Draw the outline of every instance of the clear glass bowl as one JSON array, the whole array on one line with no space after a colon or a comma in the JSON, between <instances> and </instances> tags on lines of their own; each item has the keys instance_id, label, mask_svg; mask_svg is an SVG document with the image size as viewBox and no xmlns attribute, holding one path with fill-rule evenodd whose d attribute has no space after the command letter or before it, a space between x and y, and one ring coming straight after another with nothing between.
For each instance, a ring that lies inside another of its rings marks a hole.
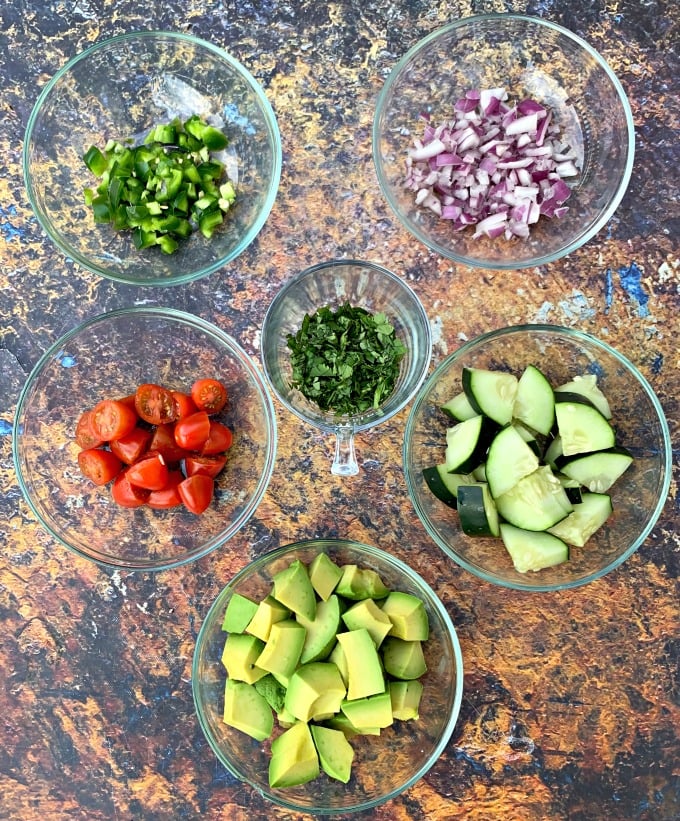
<instances>
[{"instance_id":1,"label":"clear glass bowl","mask_svg":"<svg viewBox=\"0 0 680 821\"><path fill-rule=\"evenodd\" d=\"M277 442L276 422L272 401L255 363L227 333L197 317L171 309L129 308L93 317L62 337L45 353L30 375L19 398L13 429L14 460L20 487L32 511L50 535L77 554L106 566L145 571L163 570L200 558L226 543L253 515L266 489L273 469ZM215 376L224 380L230 395L228 407L218 417L235 432L225 469L216 480L215 497L207 511L198 517L181 507L161 511L143 507L135 509L120 508L113 500L108 486L96 487L79 473L74 430L80 413L102 399L130 395L140 383L156 382L177 390L188 391L193 381L202 376Z\"/></svg>"},{"instance_id":2,"label":"clear glass bowl","mask_svg":"<svg viewBox=\"0 0 680 821\"><path fill-rule=\"evenodd\" d=\"M279 183L282 159L280 136L275 116L262 88L242 65L222 49L189 35L167 32L131 32L95 44L71 60L43 87L30 117L24 143L23 164L25 183L32 208L46 233L64 253L86 269L119 282L141 285L169 285L191 281L213 272L238 256L257 236L272 209ZM139 251L134 246L130 232L116 232L111 226L94 224L91 210L83 203L83 189L97 182L81 159L90 144L103 148L108 139L140 141L155 124L196 113L220 123L231 142L221 157L237 190L237 202L209 241L196 231L170 256L155 248Z\"/></svg>"},{"instance_id":3,"label":"clear glass bowl","mask_svg":"<svg viewBox=\"0 0 680 821\"><path fill-rule=\"evenodd\" d=\"M631 109L623 88L605 61L590 45L571 32L547 20L512 14L490 14L460 19L431 33L410 49L395 66L379 95L373 126L373 157L382 192L403 226L434 251L458 263L489 269L514 269L546 264L567 255L592 238L609 220L625 193L633 167L635 134ZM453 103L471 89L492 88L505 87L514 102L529 97L549 107L568 141L582 158L582 170L568 200L569 211L562 219L540 219L526 240L471 238L475 230L454 231L448 220L439 219L431 211L415 204L415 192L404 187L407 154L414 137L422 135L421 113L430 112L434 124L451 117Z\"/></svg>"},{"instance_id":4,"label":"clear glass bowl","mask_svg":"<svg viewBox=\"0 0 680 821\"><path fill-rule=\"evenodd\" d=\"M354 434L384 422L402 409L413 397L426 376L431 356L432 342L429 321L421 302L412 289L400 278L383 267L369 262L353 260L333 260L310 267L288 280L277 294L266 313L261 332L261 352L266 377L281 402L304 422L336 436L336 452L331 471L338 475L355 475L358 471L354 445ZM354 307L361 307L373 313L383 311L407 349L394 390L380 407L352 416L338 416L321 409L291 386L292 371L286 337L299 329L304 315L327 305L335 309L347 301Z\"/></svg>"},{"instance_id":5,"label":"clear glass bowl","mask_svg":"<svg viewBox=\"0 0 680 821\"><path fill-rule=\"evenodd\" d=\"M410 787L428 771L442 753L454 729L461 705L463 686L463 661L455 629L446 610L434 592L420 576L400 560L381 550L349 540L320 540L303 541L277 549L253 561L233 578L219 594L209 611L199 632L193 660L192 677L194 701L200 726L219 761L236 777L248 783L269 800L295 811L326 815L366 810L392 798ZM261 599L271 588L272 575L297 558L308 564L322 550L338 564L353 563L376 570L389 588L414 594L424 601L430 624L430 637L423 647L428 670L421 680L424 688L418 721L398 722L381 732L380 737L366 736L352 738L355 755L350 783L343 784L324 775L302 786L283 789L271 789L268 784L268 743L259 743L223 722L225 671L220 660L226 635L221 628L226 605L235 593Z\"/></svg>"},{"instance_id":6,"label":"clear glass bowl","mask_svg":"<svg viewBox=\"0 0 680 821\"><path fill-rule=\"evenodd\" d=\"M421 523L438 546L457 563L486 581L510 588L538 591L577 587L601 577L621 564L643 544L658 518L667 499L671 477L671 450L669 429L661 406L649 383L625 357L605 343L585 333L573 329L547 325L523 325L490 332L471 340L441 362L425 383L413 405L406 426L403 453L404 470L409 494ZM606 524L581 548L573 548L568 562L536 572L517 573L500 539L469 538L461 530L457 514L433 496L422 476L423 468L444 461L446 427L452 426L439 407L461 390L461 374L464 367L510 370L517 375L530 363L540 368L555 387L579 374L593 373L610 404L618 442L633 453L634 463L610 489L614 512Z\"/></svg>"}]
</instances>

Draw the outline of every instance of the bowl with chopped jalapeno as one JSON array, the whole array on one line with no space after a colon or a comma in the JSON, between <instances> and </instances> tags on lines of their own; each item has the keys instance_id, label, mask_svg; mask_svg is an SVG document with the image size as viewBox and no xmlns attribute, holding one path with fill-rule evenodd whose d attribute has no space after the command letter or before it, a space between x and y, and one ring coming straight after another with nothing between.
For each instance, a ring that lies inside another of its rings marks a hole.
<instances>
[{"instance_id":1,"label":"bowl with chopped jalapeno","mask_svg":"<svg viewBox=\"0 0 680 821\"><path fill-rule=\"evenodd\" d=\"M64 254L91 272L124 283L142 285L170 285L193 281L232 262L256 237L270 213L278 189L282 160L280 136L275 116L261 86L239 62L219 47L180 32L132 32L95 43L60 69L41 91L28 122L23 155L24 178L31 205L44 231Z\"/></svg>"},{"instance_id":2,"label":"bowl with chopped jalapeno","mask_svg":"<svg viewBox=\"0 0 680 821\"><path fill-rule=\"evenodd\" d=\"M431 331L427 315L417 295L401 277L372 262L353 260L333 260L313 266L290 278L271 303L263 322L261 349L265 373L275 394L284 405L306 423L336 436L336 448L331 470L335 475L355 475L359 470L354 447L354 435L390 419L410 401L426 376L431 356Z\"/></svg>"}]
</instances>

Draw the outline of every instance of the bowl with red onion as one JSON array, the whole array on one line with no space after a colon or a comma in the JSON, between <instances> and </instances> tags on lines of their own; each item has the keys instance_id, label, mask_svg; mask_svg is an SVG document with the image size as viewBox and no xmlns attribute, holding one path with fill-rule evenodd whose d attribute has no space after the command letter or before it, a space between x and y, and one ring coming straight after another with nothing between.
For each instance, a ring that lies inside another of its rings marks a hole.
<instances>
[{"instance_id":1,"label":"bowl with red onion","mask_svg":"<svg viewBox=\"0 0 680 821\"><path fill-rule=\"evenodd\" d=\"M460 19L429 34L410 49L392 70L379 96L373 126L373 156L380 188L402 225L430 249L455 262L481 268L504 270L548 264L570 253L594 237L614 214L629 184L634 158L634 129L631 109L622 85L604 59L588 43L570 31L547 20L514 14L489 14Z\"/></svg>"}]
</instances>

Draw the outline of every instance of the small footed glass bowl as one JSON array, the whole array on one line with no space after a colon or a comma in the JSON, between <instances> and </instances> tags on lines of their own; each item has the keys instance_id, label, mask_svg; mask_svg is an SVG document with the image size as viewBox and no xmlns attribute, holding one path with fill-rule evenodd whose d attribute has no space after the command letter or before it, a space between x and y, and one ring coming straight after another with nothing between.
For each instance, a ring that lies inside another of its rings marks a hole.
<instances>
[{"instance_id":1,"label":"small footed glass bowl","mask_svg":"<svg viewBox=\"0 0 680 821\"><path fill-rule=\"evenodd\" d=\"M409 788L427 773L443 752L455 726L460 711L463 688L463 661L455 629L441 601L423 579L403 562L380 549L348 540L319 539L285 546L264 555L252 562L235 576L219 594L206 616L199 633L194 654L192 672L193 697L200 726L216 756L231 774L255 788L266 798L293 811L329 815L367 810L393 798ZM355 752L350 781L346 785L323 775L303 785L284 789L268 787L269 756L267 744L258 742L223 722L224 693L226 674L220 660L226 637L222 625L225 609L234 593L260 600L270 590L273 575L297 558L308 565L319 552L324 552L337 564L354 564L377 571L388 588L413 594L424 602L430 625L430 638L423 645L428 670L421 679L424 687L417 721L397 721L378 736L358 736L350 740Z\"/></svg>"},{"instance_id":2,"label":"small footed glass bowl","mask_svg":"<svg viewBox=\"0 0 680 821\"><path fill-rule=\"evenodd\" d=\"M644 543L661 513L667 498L671 479L671 449L669 429L662 407L648 382L629 360L604 342L578 330L552 325L512 326L484 334L463 345L436 367L416 398L407 421L403 449L403 465L409 494L418 516L432 539L451 559L480 578L497 585L521 590L548 591L576 587L597 579L619 566ZM593 373L610 406L618 444L630 450L635 461L609 490L614 512L583 548L571 548L569 561L537 572L518 573L500 539L467 537L462 531L456 512L435 497L424 481L422 469L444 461L447 428L455 424L442 413L440 406L462 390L461 379L463 367L508 371L518 376L529 363L540 368L554 388L580 375Z\"/></svg>"},{"instance_id":3,"label":"small footed glass bowl","mask_svg":"<svg viewBox=\"0 0 680 821\"><path fill-rule=\"evenodd\" d=\"M357 474L359 470L354 447L354 435L390 419L410 401L426 376L431 356L432 342L429 321L421 302L412 289L401 278L375 263L353 260L334 260L310 267L290 279L274 298L265 316L261 336L262 359L266 377L278 398L290 411L309 424L336 436L336 450L331 472L337 475L348 476ZM291 386L292 372L287 336L298 332L304 316L326 306L336 309L345 302L373 313L383 312L406 348L395 387L390 396L378 407L356 415L337 416L305 398L301 392Z\"/></svg>"}]
</instances>

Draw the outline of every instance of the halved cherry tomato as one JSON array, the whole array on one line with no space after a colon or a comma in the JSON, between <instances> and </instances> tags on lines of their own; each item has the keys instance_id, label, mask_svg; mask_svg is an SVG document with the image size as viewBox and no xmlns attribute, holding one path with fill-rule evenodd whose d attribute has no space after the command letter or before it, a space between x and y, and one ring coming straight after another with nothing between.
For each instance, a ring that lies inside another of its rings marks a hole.
<instances>
[{"instance_id":1,"label":"halved cherry tomato","mask_svg":"<svg viewBox=\"0 0 680 821\"><path fill-rule=\"evenodd\" d=\"M123 466L120 459L114 454L107 450L96 448L81 450L78 455L78 462L81 472L96 485L105 485L117 476Z\"/></svg>"},{"instance_id":2,"label":"halved cherry tomato","mask_svg":"<svg viewBox=\"0 0 680 821\"><path fill-rule=\"evenodd\" d=\"M211 419L210 424L210 429L208 437L201 451L201 455L211 455L225 452L231 447L233 440L233 435L231 430L221 423Z\"/></svg>"},{"instance_id":3,"label":"halved cherry tomato","mask_svg":"<svg viewBox=\"0 0 680 821\"><path fill-rule=\"evenodd\" d=\"M170 464L177 463L187 455L187 451L177 445L174 435L174 423L172 424L160 425L155 427L149 447L149 450L157 451L162 454L166 462Z\"/></svg>"},{"instance_id":4,"label":"halved cherry tomato","mask_svg":"<svg viewBox=\"0 0 680 821\"><path fill-rule=\"evenodd\" d=\"M227 457L221 454L219 455L195 456L187 456L184 460L184 469L187 477L200 474L216 478L223 469L226 463Z\"/></svg>"},{"instance_id":5,"label":"halved cherry tomato","mask_svg":"<svg viewBox=\"0 0 680 821\"><path fill-rule=\"evenodd\" d=\"M136 426L138 419L136 412L126 404L117 400L102 400L92 410L91 424L94 432L107 442L126 436Z\"/></svg>"},{"instance_id":6,"label":"halved cherry tomato","mask_svg":"<svg viewBox=\"0 0 680 821\"><path fill-rule=\"evenodd\" d=\"M127 469L120 472L116 477L112 485L112 496L115 502L121 506L129 508L135 508L144 505L149 495L149 491L133 485L129 481L127 474Z\"/></svg>"},{"instance_id":7,"label":"halved cherry tomato","mask_svg":"<svg viewBox=\"0 0 680 821\"><path fill-rule=\"evenodd\" d=\"M207 441L211 430L212 423L206 411L201 410L175 423L174 432L175 441L180 447L190 451L199 451L203 448Z\"/></svg>"},{"instance_id":8,"label":"halved cherry tomato","mask_svg":"<svg viewBox=\"0 0 680 821\"><path fill-rule=\"evenodd\" d=\"M189 394L178 391L171 391L176 407L176 421L181 420L192 414L197 412L198 410L192 398Z\"/></svg>"},{"instance_id":9,"label":"halved cherry tomato","mask_svg":"<svg viewBox=\"0 0 680 821\"><path fill-rule=\"evenodd\" d=\"M215 379L206 378L195 381L191 389L191 395L195 404L199 410L204 410L210 414L216 414L224 408L227 402L228 396L227 390L223 383Z\"/></svg>"},{"instance_id":10,"label":"halved cherry tomato","mask_svg":"<svg viewBox=\"0 0 680 821\"><path fill-rule=\"evenodd\" d=\"M144 421L155 425L171 423L176 419L176 406L171 391L159 385L152 383L145 383L138 387L135 394L135 407L138 414Z\"/></svg>"},{"instance_id":11,"label":"halved cherry tomato","mask_svg":"<svg viewBox=\"0 0 680 821\"><path fill-rule=\"evenodd\" d=\"M178 492L185 507L192 513L199 515L207 509L213 497L214 491L214 481L211 477L203 475L194 475L183 480L178 486Z\"/></svg>"},{"instance_id":12,"label":"halved cherry tomato","mask_svg":"<svg viewBox=\"0 0 680 821\"><path fill-rule=\"evenodd\" d=\"M151 430L139 427L135 427L130 433L125 436L111 442L110 447L111 451L124 463L130 465L137 461L141 456L149 447L152 436Z\"/></svg>"},{"instance_id":13,"label":"halved cherry tomato","mask_svg":"<svg viewBox=\"0 0 680 821\"><path fill-rule=\"evenodd\" d=\"M87 410L81 414L76 425L75 440L77 444L81 449L96 448L104 444L104 440L95 433L92 426L92 410Z\"/></svg>"},{"instance_id":14,"label":"halved cherry tomato","mask_svg":"<svg viewBox=\"0 0 680 821\"><path fill-rule=\"evenodd\" d=\"M182 500L177 489L179 484L185 479L180 470L170 470L168 476L168 480L164 488L150 492L146 502L148 506L157 509L168 509L182 504Z\"/></svg>"},{"instance_id":15,"label":"halved cherry tomato","mask_svg":"<svg viewBox=\"0 0 680 821\"><path fill-rule=\"evenodd\" d=\"M135 402L135 393L133 393L120 398L117 401L127 405L136 411Z\"/></svg>"},{"instance_id":16,"label":"halved cherry tomato","mask_svg":"<svg viewBox=\"0 0 680 821\"><path fill-rule=\"evenodd\" d=\"M162 489L166 484L168 480L169 469L161 453L149 451L136 462L128 468L126 472L129 482L134 485L151 491Z\"/></svg>"}]
</instances>

